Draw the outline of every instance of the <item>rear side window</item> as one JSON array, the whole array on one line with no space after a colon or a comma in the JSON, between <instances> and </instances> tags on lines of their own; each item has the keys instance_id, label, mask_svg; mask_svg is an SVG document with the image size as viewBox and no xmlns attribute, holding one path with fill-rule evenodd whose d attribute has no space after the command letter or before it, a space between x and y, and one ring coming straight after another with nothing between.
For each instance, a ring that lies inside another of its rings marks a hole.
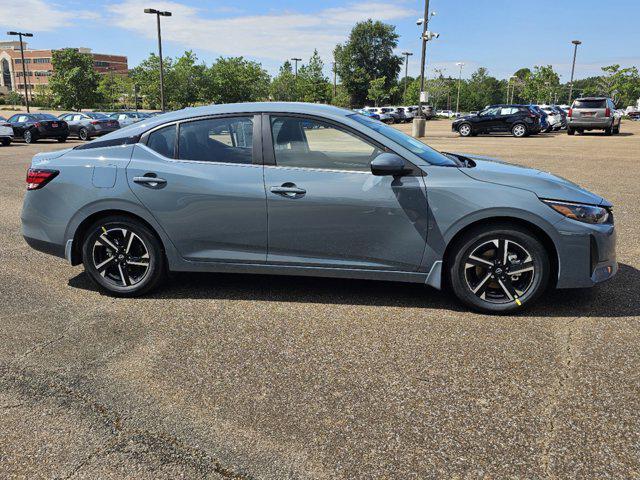
<instances>
[{"instance_id":1,"label":"rear side window","mask_svg":"<svg viewBox=\"0 0 640 480\"><path fill-rule=\"evenodd\" d=\"M179 143L178 150L180 159L226 163L251 164L253 157L253 121L251 117L230 117L226 118L213 118L187 122L180 124Z\"/></svg>"},{"instance_id":2,"label":"rear side window","mask_svg":"<svg viewBox=\"0 0 640 480\"><path fill-rule=\"evenodd\" d=\"M147 146L158 153L169 158L174 158L174 153L176 137L176 125L169 125L171 126L164 127L153 132L149 136L147 142Z\"/></svg>"},{"instance_id":3,"label":"rear side window","mask_svg":"<svg viewBox=\"0 0 640 480\"><path fill-rule=\"evenodd\" d=\"M607 103L605 99L600 100L576 100L574 103L573 108L579 108L596 109L601 108L603 109L607 107Z\"/></svg>"}]
</instances>

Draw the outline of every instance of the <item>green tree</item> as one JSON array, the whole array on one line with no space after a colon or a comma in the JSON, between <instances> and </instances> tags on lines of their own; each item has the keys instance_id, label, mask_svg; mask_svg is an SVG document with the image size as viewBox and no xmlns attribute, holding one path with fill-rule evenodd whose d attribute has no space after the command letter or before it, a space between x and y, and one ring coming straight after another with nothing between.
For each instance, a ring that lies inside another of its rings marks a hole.
<instances>
[{"instance_id":1,"label":"green tree","mask_svg":"<svg viewBox=\"0 0 640 480\"><path fill-rule=\"evenodd\" d=\"M336 95L331 98L331 104L337 106L345 108L350 108L352 107L350 95L342 84L338 84L336 90Z\"/></svg>"},{"instance_id":2,"label":"green tree","mask_svg":"<svg viewBox=\"0 0 640 480\"><path fill-rule=\"evenodd\" d=\"M203 64L198 64L197 56L191 51L185 51L183 55L177 58L173 61L171 70L168 72L170 85L175 85L171 92L171 96L168 99L167 103L171 109L179 109L194 105L199 101L203 100L206 92L206 66Z\"/></svg>"},{"instance_id":3,"label":"green tree","mask_svg":"<svg viewBox=\"0 0 640 480\"><path fill-rule=\"evenodd\" d=\"M390 95L388 91L385 86L386 82L386 77L381 77L371 81L369 86L367 98L373 101L376 108L380 103L389 98Z\"/></svg>"},{"instance_id":4,"label":"green tree","mask_svg":"<svg viewBox=\"0 0 640 480\"><path fill-rule=\"evenodd\" d=\"M278 74L272 79L269 90L271 99L277 101L298 101L299 98L296 81L291 63L287 60L280 68Z\"/></svg>"},{"instance_id":5,"label":"green tree","mask_svg":"<svg viewBox=\"0 0 640 480\"><path fill-rule=\"evenodd\" d=\"M268 95L270 78L268 74L259 63L247 60L242 57L234 57L226 58L220 57L206 72L207 83L206 92L206 98L217 103L229 103L257 101L266 99Z\"/></svg>"},{"instance_id":6,"label":"green tree","mask_svg":"<svg viewBox=\"0 0 640 480\"><path fill-rule=\"evenodd\" d=\"M334 51L337 72L341 79L342 84L351 97L351 103L358 106L363 105L367 99L370 81L384 77L387 90L391 89L401 68L402 58L392 52L397 46L398 35L394 26L370 19L366 21L357 23L353 28L346 43L337 45Z\"/></svg>"},{"instance_id":7,"label":"green tree","mask_svg":"<svg viewBox=\"0 0 640 480\"><path fill-rule=\"evenodd\" d=\"M599 94L611 97L618 106L622 107L635 104L636 100L640 97L640 76L637 67L622 68L617 64L603 67L601 68L605 74L599 78L598 85Z\"/></svg>"},{"instance_id":8,"label":"green tree","mask_svg":"<svg viewBox=\"0 0 640 480\"><path fill-rule=\"evenodd\" d=\"M536 103L554 103L559 96L561 88L558 74L553 69L551 65L545 66L535 66L533 71L524 82L522 90L522 95L526 101Z\"/></svg>"},{"instance_id":9,"label":"green tree","mask_svg":"<svg viewBox=\"0 0 640 480\"><path fill-rule=\"evenodd\" d=\"M487 105L503 102L506 91L501 89L501 84L496 78L489 75L487 68L481 67L474 72L466 83L465 94L463 98L461 94L461 102L465 110L479 110L483 108ZM462 101L464 97L464 104Z\"/></svg>"},{"instance_id":10,"label":"green tree","mask_svg":"<svg viewBox=\"0 0 640 480\"><path fill-rule=\"evenodd\" d=\"M160 96L159 65L160 66L159 56L152 53L130 72L132 79L138 86L139 94L143 100L143 107L151 109L157 109L161 107ZM164 68L164 92L166 100L170 99L173 95L174 89L173 78L171 74L173 67L173 61L170 57L163 60Z\"/></svg>"},{"instance_id":11,"label":"green tree","mask_svg":"<svg viewBox=\"0 0 640 480\"><path fill-rule=\"evenodd\" d=\"M110 109L115 109L117 105L121 103L122 100L126 101L132 94L132 81L128 76L111 72L106 74L102 75L98 87L98 92L101 98L101 102Z\"/></svg>"},{"instance_id":12,"label":"green tree","mask_svg":"<svg viewBox=\"0 0 640 480\"><path fill-rule=\"evenodd\" d=\"M12 90L7 94L6 99L6 103L10 105L14 108L18 105L22 105L24 100L22 96L17 92Z\"/></svg>"},{"instance_id":13,"label":"green tree","mask_svg":"<svg viewBox=\"0 0 640 480\"><path fill-rule=\"evenodd\" d=\"M100 75L94 70L92 57L75 49L66 48L52 51L52 57L53 73L50 79L49 84L56 103L66 109L80 110L82 108L92 107L99 98L97 90Z\"/></svg>"},{"instance_id":14,"label":"green tree","mask_svg":"<svg viewBox=\"0 0 640 480\"><path fill-rule=\"evenodd\" d=\"M304 102L319 103L327 103L330 99L330 86L329 79L323 74L324 65L316 49L314 52L308 64L301 67L298 72L298 78L297 83L301 98Z\"/></svg>"}]
</instances>

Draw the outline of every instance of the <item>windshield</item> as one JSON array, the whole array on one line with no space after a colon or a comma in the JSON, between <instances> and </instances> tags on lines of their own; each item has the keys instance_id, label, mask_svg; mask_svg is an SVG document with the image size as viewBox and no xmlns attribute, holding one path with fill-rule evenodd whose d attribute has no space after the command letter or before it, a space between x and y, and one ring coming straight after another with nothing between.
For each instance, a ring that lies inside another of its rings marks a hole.
<instances>
[{"instance_id":1,"label":"windshield","mask_svg":"<svg viewBox=\"0 0 640 480\"><path fill-rule=\"evenodd\" d=\"M32 114L32 117L38 120L58 120L58 118L50 114L45 114L40 113L36 114Z\"/></svg>"},{"instance_id":2,"label":"windshield","mask_svg":"<svg viewBox=\"0 0 640 480\"><path fill-rule=\"evenodd\" d=\"M107 116L101 113L86 113L87 116L94 119L104 119L108 118Z\"/></svg>"},{"instance_id":3,"label":"windshield","mask_svg":"<svg viewBox=\"0 0 640 480\"><path fill-rule=\"evenodd\" d=\"M453 160L412 137L407 135L396 129L385 124L359 114L348 115L348 117L366 126L410 151L429 163L434 165L447 166L458 166L458 164Z\"/></svg>"}]
</instances>

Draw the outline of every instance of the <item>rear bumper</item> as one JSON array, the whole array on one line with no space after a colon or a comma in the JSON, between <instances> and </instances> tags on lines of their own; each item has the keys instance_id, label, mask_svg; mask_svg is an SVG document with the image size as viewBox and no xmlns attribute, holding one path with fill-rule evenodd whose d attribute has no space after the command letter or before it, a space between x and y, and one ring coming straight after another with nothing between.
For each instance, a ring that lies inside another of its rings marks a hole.
<instances>
[{"instance_id":1,"label":"rear bumper","mask_svg":"<svg viewBox=\"0 0 640 480\"><path fill-rule=\"evenodd\" d=\"M65 250L64 245L60 245L50 242L26 236L23 237L28 245L35 250L62 258L65 258Z\"/></svg>"},{"instance_id":2,"label":"rear bumper","mask_svg":"<svg viewBox=\"0 0 640 480\"><path fill-rule=\"evenodd\" d=\"M37 137L40 138L65 138L69 136L69 130L67 129L63 129L58 131L54 131L42 129L38 129L37 132Z\"/></svg>"},{"instance_id":3,"label":"rear bumper","mask_svg":"<svg viewBox=\"0 0 640 480\"><path fill-rule=\"evenodd\" d=\"M608 128L612 123L612 119L610 118L594 119L596 118L586 119L578 119L572 118L568 120L567 125L574 128L582 128L589 129L587 128L597 129L601 129Z\"/></svg>"}]
</instances>

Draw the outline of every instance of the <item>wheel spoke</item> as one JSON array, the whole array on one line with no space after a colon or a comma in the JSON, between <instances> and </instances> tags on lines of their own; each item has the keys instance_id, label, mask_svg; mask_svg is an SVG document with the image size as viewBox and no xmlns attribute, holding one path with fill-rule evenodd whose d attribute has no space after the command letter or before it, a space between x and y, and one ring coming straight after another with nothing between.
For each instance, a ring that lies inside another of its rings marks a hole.
<instances>
[{"instance_id":1,"label":"wheel spoke","mask_svg":"<svg viewBox=\"0 0 640 480\"><path fill-rule=\"evenodd\" d=\"M130 284L130 280L127 274L125 277L124 271L122 267L119 263L118 268L121 279L122 282L124 286L129 286Z\"/></svg>"},{"instance_id":2,"label":"wheel spoke","mask_svg":"<svg viewBox=\"0 0 640 480\"><path fill-rule=\"evenodd\" d=\"M107 238L107 234L105 233L99 237L100 242L101 241L104 242L104 243L115 251L119 250L118 249L118 247L114 245L114 243L110 240Z\"/></svg>"},{"instance_id":3,"label":"wheel spoke","mask_svg":"<svg viewBox=\"0 0 640 480\"><path fill-rule=\"evenodd\" d=\"M149 263L147 262L143 262L135 260L130 260L126 263L129 265L141 266L148 267L149 265Z\"/></svg>"},{"instance_id":4,"label":"wheel spoke","mask_svg":"<svg viewBox=\"0 0 640 480\"><path fill-rule=\"evenodd\" d=\"M503 265L507 265L508 255L508 240L502 238L498 240L498 252L497 256L499 260L500 261L501 261Z\"/></svg>"},{"instance_id":5,"label":"wheel spoke","mask_svg":"<svg viewBox=\"0 0 640 480\"><path fill-rule=\"evenodd\" d=\"M508 274L510 275L514 275L523 273L528 271L532 271L534 270L534 266L532 261L528 262L526 262L515 266L514 268L509 270Z\"/></svg>"},{"instance_id":6,"label":"wheel spoke","mask_svg":"<svg viewBox=\"0 0 640 480\"><path fill-rule=\"evenodd\" d=\"M95 265L95 267L98 272L102 272L108 268L110 263L114 261L114 257L110 257L97 265Z\"/></svg>"},{"instance_id":7,"label":"wheel spoke","mask_svg":"<svg viewBox=\"0 0 640 480\"><path fill-rule=\"evenodd\" d=\"M134 236L134 234L126 229L122 229L123 235L123 244L127 246L125 248L125 253L129 253Z\"/></svg>"},{"instance_id":8,"label":"wheel spoke","mask_svg":"<svg viewBox=\"0 0 640 480\"><path fill-rule=\"evenodd\" d=\"M467 260L465 266L466 268L470 268L470 266L477 266L482 267L493 266L493 262L490 261L482 258L471 255L470 255Z\"/></svg>"},{"instance_id":9,"label":"wheel spoke","mask_svg":"<svg viewBox=\"0 0 640 480\"><path fill-rule=\"evenodd\" d=\"M505 294L509 299L509 300L513 300L519 296L515 290L509 278L506 278L502 279L498 279L498 282Z\"/></svg>"},{"instance_id":10,"label":"wheel spoke","mask_svg":"<svg viewBox=\"0 0 640 480\"><path fill-rule=\"evenodd\" d=\"M491 278L491 274L489 272L472 290L473 293L479 296L481 296L485 291Z\"/></svg>"}]
</instances>

